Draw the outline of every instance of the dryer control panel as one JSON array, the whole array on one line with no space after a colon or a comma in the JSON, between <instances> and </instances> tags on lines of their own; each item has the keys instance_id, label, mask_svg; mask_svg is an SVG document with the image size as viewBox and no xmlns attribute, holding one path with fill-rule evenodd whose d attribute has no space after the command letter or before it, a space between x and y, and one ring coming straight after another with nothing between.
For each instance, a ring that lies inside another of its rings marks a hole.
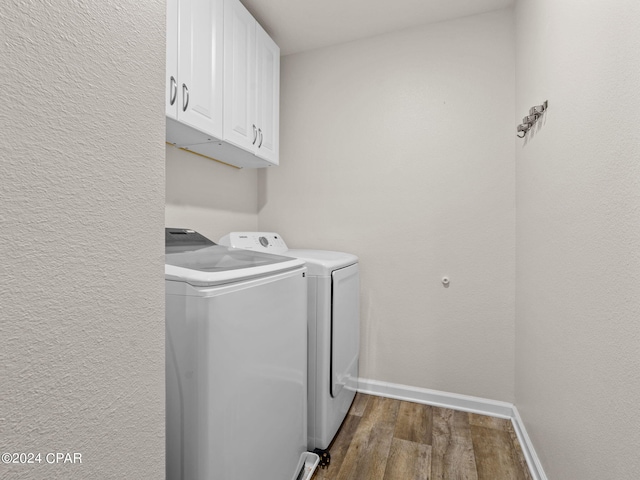
<instances>
[{"instance_id":1,"label":"dryer control panel","mask_svg":"<svg viewBox=\"0 0 640 480\"><path fill-rule=\"evenodd\" d=\"M276 254L284 254L288 249L287 245L279 234L272 232L232 232L220 239L218 243L221 245L250 250L254 250Z\"/></svg>"}]
</instances>

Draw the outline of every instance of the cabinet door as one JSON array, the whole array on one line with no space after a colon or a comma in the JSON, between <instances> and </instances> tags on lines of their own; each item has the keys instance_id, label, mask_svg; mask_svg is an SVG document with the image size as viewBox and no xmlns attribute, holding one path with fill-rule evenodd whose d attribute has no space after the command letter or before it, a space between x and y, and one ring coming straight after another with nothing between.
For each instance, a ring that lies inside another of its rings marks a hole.
<instances>
[{"instance_id":1,"label":"cabinet door","mask_svg":"<svg viewBox=\"0 0 640 480\"><path fill-rule=\"evenodd\" d=\"M257 129L255 115L255 39L256 23L253 17L238 0L224 0L225 25L224 38L224 123L223 140L249 151L254 151L257 140Z\"/></svg>"},{"instance_id":2,"label":"cabinet door","mask_svg":"<svg viewBox=\"0 0 640 480\"><path fill-rule=\"evenodd\" d=\"M178 0L167 0L166 27L166 84L165 95L166 115L176 120L178 111L177 106L178 101L177 94L178 64Z\"/></svg>"},{"instance_id":3,"label":"cabinet door","mask_svg":"<svg viewBox=\"0 0 640 480\"><path fill-rule=\"evenodd\" d=\"M279 96L280 74L280 49L259 24L256 29L257 107L257 125L259 129L259 134L256 144L256 154L274 164L278 165L279 151Z\"/></svg>"},{"instance_id":4,"label":"cabinet door","mask_svg":"<svg viewBox=\"0 0 640 480\"><path fill-rule=\"evenodd\" d=\"M214 137L222 138L222 88L223 28L223 0L179 0L178 79L178 117L180 121Z\"/></svg>"}]
</instances>

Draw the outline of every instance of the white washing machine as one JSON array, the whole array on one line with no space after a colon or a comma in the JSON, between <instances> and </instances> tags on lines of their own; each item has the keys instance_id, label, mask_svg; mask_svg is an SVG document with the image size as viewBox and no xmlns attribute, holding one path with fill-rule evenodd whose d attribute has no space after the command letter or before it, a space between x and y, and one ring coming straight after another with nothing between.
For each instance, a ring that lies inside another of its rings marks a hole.
<instances>
[{"instance_id":1,"label":"white washing machine","mask_svg":"<svg viewBox=\"0 0 640 480\"><path fill-rule=\"evenodd\" d=\"M327 449L344 419L355 396L357 388L359 349L359 273L358 258L354 255L335 251L289 249L280 235L272 232L233 232L221 239L219 243L249 250L273 253L305 260L308 272L308 322L309 326L308 371L309 382L308 417L308 445L310 449Z\"/></svg>"},{"instance_id":2,"label":"white washing machine","mask_svg":"<svg viewBox=\"0 0 640 480\"><path fill-rule=\"evenodd\" d=\"M310 478L319 458L307 452L307 286L306 269L302 260L219 246L192 230L166 229L165 287L166 297L166 479L171 480L245 480L249 479L296 480Z\"/></svg>"}]
</instances>

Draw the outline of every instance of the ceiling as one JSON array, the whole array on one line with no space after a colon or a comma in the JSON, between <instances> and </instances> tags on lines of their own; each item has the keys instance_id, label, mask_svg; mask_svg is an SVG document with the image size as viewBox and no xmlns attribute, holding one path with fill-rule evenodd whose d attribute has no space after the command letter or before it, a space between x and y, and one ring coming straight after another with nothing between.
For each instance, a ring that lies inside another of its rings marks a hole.
<instances>
[{"instance_id":1,"label":"ceiling","mask_svg":"<svg viewBox=\"0 0 640 480\"><path fill-rule=\"evenodd\" d=\"M240 0L280 47L282 55L290 54L400 30L412 27L470 15L478 14L507 7L513 4L515 0Z\"/></svg>"}]
</instances>

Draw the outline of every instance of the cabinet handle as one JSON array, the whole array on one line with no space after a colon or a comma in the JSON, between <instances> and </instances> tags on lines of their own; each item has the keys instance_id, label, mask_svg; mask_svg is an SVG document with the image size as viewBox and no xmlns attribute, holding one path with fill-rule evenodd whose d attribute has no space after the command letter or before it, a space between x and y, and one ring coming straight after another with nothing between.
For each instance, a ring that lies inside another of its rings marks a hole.
<instances>
[{"instance_id":1,"label":"cabinet handle","mask_svg":"<svg viewBox=\"0 0 640 480\"><path fill-rule=\"evenodd\" d=\"M177 95L177 84L176 80L174 76L170 76L170 88L171 94L170 101L170 105L172 105L175 103Z\"/></svg>"},{"instance_id":2,"label":"cabinet handle","mask_svg":"<svg viewBox=\"0 0 640 480\"><path fill-rule=\"evenodd\" d=\"M256 145L255 144L257 139L257 133L258 135L257 129L255 125L255 124L252 125L253 129L253 135L254 133L252 144Z\"/></svg>"},{"instance_id":3,"label":"cabinet handle","mask_svg":"<svg viewBox=\"0 0 640 480\"><path fill-rule=\"evenodd\" d=\"M187 112L186 111L189 103L189 94L188 87L183 82L183 111Z\"/></svg>"},{"instance_id":4,"label":"cabinet handle","mask_svg":"<svg viewBox=\"0 0 640 480\"><path fill-rule=\"evenodd\" d=\"M263 141L263 137L261 129L258 129L258 130L260 137L260 141L258 147L259 149L261 146Z\"/></svg>"}]
</instances>

